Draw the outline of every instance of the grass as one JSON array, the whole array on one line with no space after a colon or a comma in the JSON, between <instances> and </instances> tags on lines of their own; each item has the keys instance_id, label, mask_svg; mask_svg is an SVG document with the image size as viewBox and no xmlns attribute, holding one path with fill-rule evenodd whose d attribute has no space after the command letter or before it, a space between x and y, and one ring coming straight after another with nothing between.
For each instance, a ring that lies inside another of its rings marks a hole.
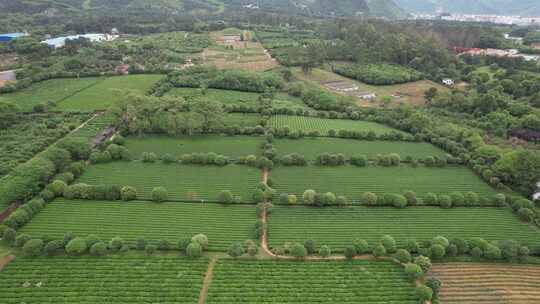
<instances>
[{"instance_id":1,"label":"grass","mask_svg":"<svg viewBox=\"0 0 540 304\"><path fill-rule=\"evenodd\" d=\"M29 112L33 110L34 106L41 104L46 104L50 102L57 103L67 98L88 87L95 85L99 79L92 77L90 78L68 79L55 79L43 81L32 85L29 87L20 91L12 93L0 95L5 100L17 104L20 110L25 112Z\"/></svg>"},{"instance_id":2,"label":"grass","mask_svg":"<svg viewBox=\"0 0 540 304\"><path fill-rule=\"evenodd\" d=\"M276 167L271 171L270 176L278 193L292 193L301 196L306 189L312 189L322 192L333 192L339 195L345 195L351 200L358 201L363 192L373 192L377 194L400 193L410 190L415 191L419 197L423 197L430 192L437 194L448 194L454 191L464 192L473 191L482 196L489 196L496 194L494 190L466 167L456 166L449 166L445 168L429 168L421 166L416 168L405 165L397 167L390 167L370 166L361 168L350 166L331 167L325 166L289 167Z\"/></svg>"},{"instance_id":3,"label":"grass","mask_svg":"<svg viewBox=\"0 0 540 304\"><path fill-rule=\"evenodd\" d=\"M303 242L308 239L313 239L320 245L328 245L334 250L342 251L345 246L350 244L356 238L365 239L372 246L376 244L384 234L392 235L396 240L399 246L404 246L407 239L415 239L419 241L426 241L436 236L441 235L450 239L455 238L469 238L480 237L490 241L513 239L529 245L540 245L540 231L531 225L524 224L506 208L477 208L469 207L465 208L443 209L436 207L410 207L403 209L398 209L379 207L319 208L278 206L273 209L269 222L269 242L272 247L280 246L287 242Z\"/></svg>"},{"instance_id":4,"label":"grass","mask_svg":"<svg viewBox=\"0 0 540 304\"><path fill-rule=\"evenodd\" d=\"M106 241L118 236L129 242L133 242L138 238L143 237L148 241L154 243L159 240L166 240L175 246L181 238L190 237L199 233L207 235L209 239L209 251L226 251L233 242L242 242L253 237L251 232L256 220L255 208L250 206L210 204L177 202L159 203L138 201L132 202L94 201L57 199L38 214L20 232L35 236L44 235L57 239L62 238L65 233L70 232L76 236L85 237L90 234L94 234Z\"/></svg>"},{"instance_id":5,"label":"grass","mask_svg":"<svg viewBox=\"0 0 540 304\"><path fill-rule=\"evenodd\" d=\"M382 134L390 132L402 132L384 125L372 122L337 119L329 119L314 117L279 115L278 115L270 117L269 123L270 127L278 128L289 127L290 130L300 130L305 132L316 131L320 132L321 135L328 135L329 130L339 131L339 130L362 131L366 132L371 131L375 132L377 134Z\"/></svg>"},{"instance_id":6,"label":"grass","mask_svg":"<svg viewBox=\"0 0 540 304\"><path fill-rule=\"evenodd\" d=\"M204 259L192 260L178 258L156 257L149 258L124 256L120 257L74 257L58 256L55 257L18 258L7 266L0 274L2 303L9 304L32 303L148 303L197 303L208 261Z\"/></svg>"},{"instance_id":7,"label":"grass","mask_svg":"<svg viewBox=\"0 0 540 304\"><path fill-rule=\"evenodd\" d=\"M267 261L219 260L215 268L207 299L207 304L218 303L332 303L409 304L416 303L413 285L408 281L404 272L399 266L389 262L362 261L358 260L345 262L331 261Z\"/></svg>"},{"instance_id":8,"label":"grass","mask_svg":"<svg viewBox=\"0 0 540 304\"><path fill-rule=\"evenodd\" d=\"M125 146L129 149L133 156L139 158L143 152L153 152L160 156L168 153L177 156L188 153L213 152L230 157L239 157L257 153L261 145L265 140L261 137L237 136L230 137L211 135L202 135L204 136L181 137L154 136L136 137L131 137L126 140Z\"/></svg>"},{"instance_id":9,"label":"grass","mask_svg":"<svg viewBox=\"0 0 540 304\"><path fill-rule=\"evenodd\" d=\"M324 153L342 153L349 157L355 155L365 155L370 158L374 158L378 154L398 153L403 159L408 156L415 158L425 158L429 156L444 156L446 153L432 145L425 143L402 142L382 141L365 141L335 138L305 138L303 139L275 139L273 144L280 156L293 153L299 153L312 160Z\"/></svg>"},{"instance_id":10,"label":"grass","mask_svg":"<svg viewBox=\"0 0 540 304\"><path fill-rule=\"evenodd\" d=\"M108 108L124 98L129 92L146 93L156 81L163 77L162 75L131 75L127 76L120 76L107 78L100 81L96 84L60 102L57 107L59 110L68 111L86 111L103 110Z\"/></svg>"},{"instance_id":11,"label":"grass","mask_svg":"<svg viewBox=\"0 0 540 304\"><path fill-rule=\"evenodd\" d=\"M261 180L261 170L247 166L229 165L223 167L151 163L133 162L115 162L90 166L83 174L78 182L95 185L104 184L130 185L137 189L139 199L150 199L152 189L161 185L168 190L170 200L185 200L196 201L200 200L215 201L220 191L229 189L236 196L241 196L245 201L249 198L252 190Z\"/></svg>"}]
</instances>

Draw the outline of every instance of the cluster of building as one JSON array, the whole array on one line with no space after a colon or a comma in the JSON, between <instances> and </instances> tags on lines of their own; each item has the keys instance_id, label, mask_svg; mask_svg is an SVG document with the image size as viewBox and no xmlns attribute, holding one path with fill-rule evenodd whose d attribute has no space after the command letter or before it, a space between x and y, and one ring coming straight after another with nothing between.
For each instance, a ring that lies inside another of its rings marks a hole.
<instances>
[{"instance_id":1,"label":"cluster of building","mask_svg":"<svg viewBox=\"0 0 540 304\"><path fill-rule=\"evenodd\" d=\"M462 14L413 14L412 17L413 19L422 20L443 20L448 21L471 22L483 22L500 24L515 25L520 25L524 26L531 25L540 24L540 16L536 17L509 16L493 15L484 15Z\"/></svg>"},{"instance_id":2,"label":"cluster of building","mask_svg":"<svg viewBox=\"0 0 540 304\"><path fill-rule=\"evenodd\" d=\"M536 55L526 54L521 53L516 49L496 49L464 48L457 48L457 47L452 50L459 55L482 56L500 57L515 58L521 58L527 61L540 61L540 55Z\"/></svg>"},{"instance_id":3,"label":"cluster of building","mask_svg":"<svg viewBox=\"0 0 540 304\"><path fill-rule=\"evenodd\" d=\"M55 48L60 48L65 46L67 40L75 40L83 38L87 39L91 42L95 42L112 41L118 38L118 35L110 34L105 34L90 34L74 35L58 37L49 39L42 41L42 43L46 43L49 46Z\"/></svg>"}]
</instances>

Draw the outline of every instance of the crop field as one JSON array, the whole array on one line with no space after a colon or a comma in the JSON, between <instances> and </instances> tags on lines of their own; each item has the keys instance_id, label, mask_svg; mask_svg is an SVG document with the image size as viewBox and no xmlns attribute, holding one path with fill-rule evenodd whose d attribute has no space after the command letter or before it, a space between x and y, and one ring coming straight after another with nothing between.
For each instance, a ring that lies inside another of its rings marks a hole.
<instances>
[{"instance_id":1,"label":"crop field","mask_svg":"<svg viewBox=\"0 0 540 304\"><path fill-rule=\"evenodd\" d=\"M207 89L204 96L199 88L174 88L166 94L168 95L184 97L186 100L191 101L205 100L206 101L216 101L221 103L225 105L234 105L259 106L258 97L261 95L257 93L215 89Z\"/></svg>"},{"instance_id":2,"label":"crop field","mask_svg":"<svg viewBox=\"0 0 540 304\"><path fill-rule=\"evenodd\" d=\"M169 303L197 303L207 265L207 259L193 260L174 258L155 257L151 258L131 257L75 257L57 256L59 257L18 258L7 266L0 274L2 302L6 304L37 303L45 304L58 303Z\"/></svg>"},{"instance_id":3,"label":"crop field","mask_svg":"<svg viewBox=\"0 0 540 304\"><path fill-rule=\"evenodd\" d=\"M355 155L365 155L369 158L373 158L379 154L398 153L402 159L408 156L415 158L425 158L429 156L445 156L445 152L430 144L426 143L400 142L384 141L365 141L335 138L305 138L303 139L275 139L273 145L277 150L279 155L284 155L294 153L298 153L303 155L308 159L312 160L324 153L342 153L349 157Z\"/></svg>"},{"instance_id":4,"label":"crop field","mask_svg":"<svg viewBox=\"0 0 540 304\"><path fill-rule=\"evenodd\" d=\"M416 303L413 287L400 267L390 262L379 262L355 260L346 262L332 261L313 261L309 262L279 261L249 261L219 260L214 270L214 275L208 293L207 303L358 303L370 303L401 304Z\"/></svg>"},{"instance_id":5,"label":"crop field","mask_svg":"<svg viewBox=\"0 0 540 304\"><path fill-rule=\"evenodd\" d=\"M383 235L389 234L395 238L399 246L404 246L407 239L415 239L419 241L429 240L436 236L441 235L450 239L455 238L470 239L476 237L480 237L490 241L512 239L528 245L540 245L540 230L530 225L522 223L510 210L503 208L475 208L471 207L448 209L443 210L437 207L410 207L403 209L398 209L379 207L321 208L275 206L269 219L269 242L272 247L280 246L287 242L303 242L308 239L313 239L320 245L329 245L333 251L341 250L357 238L367 240L373 247Z\"/></svg>"},{"instance_id":6,"label":"crop field","mask_svg":"<svg viewBox=\"0 0 540 304\"><path fill-rule=\"evenodd\" d=\"M251 232L256 219L255 207L242 205L227 206L210 203L190 203L180 202L160 203L136 201L128 202L73 200L58 199L51 203L37 215L21 231L30 235L45 235L55 238L61 238L66 232L70 232L77 236L84 237L93 233L106 242L117 235L127 241L133 242L138 238L142 237L149 241L167 240L175 247L180 239L202 233L209 237L209 251L226 251L233 242L241 242L253 238Z\"/></svg>"},{"instance_id":7,"label":"crop field","mask_svg":"<svg viewBox=\"0 0 540 304\"><path fill-rule=\"evenodd\" d=\"M106 113L96 117L83 127L70 135L71 137L75 137L82 138L90 140L97 136L100 132L104 130L109 126L113 124L115 119L113 115L109 113Z\"/></svg>"},{"instance_id":8,"label":"crop field","mask_svg":"<svg viewBox=\"0 0 540 304\"><path fill-rule=\"evenodd\" d=\"M32 85L29 87L20 91L12 93L0 95L5 101L9 101L18 105L19 109L24 112L29 112L33 110L34 106L38 105L51 103L55 104L81 91L94 85L98 82L99 78L90 77L92 78L66 79L55 79L43 81Z\"/></svg>"},{"instance_id":9,"label":"crop field","mask_svg":"<svg viewBox=\"0 0 540 304\"><path fill-rule=\"evenodd\" d=\"M112 77L101 80L94 85L61 101L56 108L65 111L86 111L103 110L108 108L123 98L130 92L144 93L150 89L154 83L160 79L163 75L131 75L127 76L122 76Z\"/></svg>"},{"instance_id":10,"label":"crop field","mask_svg":"<svg viewBox=\"0 0 540 304\"><path fill-rule=\"evenodd\" d=\"M323 135L328 135L328 130L335 130L336 132L340 130L361 131L366 131L364 132L372 131L378 134L384 134L393 131L403 133L401 131L388 127L384 125L372 122L337 119L329 119L313 117L295 116L279 115L271 116L269 123L271 127L278 128L288 127L292 130L300 130L305 132L316 131L320 132Z\"/></svg>"},{"instance_id":11,"label":"crop field","mask_svg":"<svg viewBox=\"0 0 540 304\"><path fill-rule=\"evenodd\" d=\"M261 173L259 169L246 166L230 165L223 167L152 163L147 163L133 161L129 162L115 162L90 166L81 177L78 182L94 185L104 184L109 185L115 184L123 186L128 185L137 188L139 199L150 199L152 188L162 186L167 189L171 200L183 200L196 201L200 200L215 201L220 191L229 190L236 196L241 196L245 201L249 198L252 190L256 187L261 180Z\"/></svg>"},{"instance_id":12,"label":"crop field","mask_svg":"<svg viewBox=\"0 0 540 304\"><path fill-rule=\"evenodd\" d=\"M143 152L153 152L160 156L169 153L175 156L179 156L188 153L212 152L230 157L237 157L258 154L258 150L260 149L260 145L264 143L264 137L244 136L229 136L201 135L203 136L179 137L155 136L135 137L129 137L126 141L125 145L134 157L139 158Z\"/></svg>"},{"instance_id":13,"label":"crop field","mask_svg":"<svg viewBox=\"0 0 540 304\"><path fill-rule=\"evenodd\" d=\"M230 113L228 114L223 116L222 119L224 124L232 126L233 125L241 127L254 127L258 125L261 125L261 121L264 119L258 114L250 114L234 113Z\"/></svg>"},{"instance_id":14,"label":"crop field","mask_svg":"<svg viewBox=\"0 0 540 304\"><path fill-rule=\"evenodd\" d=\"M481 196L491 196L497 192L467 168L463 166L450 166L443 168L430 168L422 166L415 168L405 165L397 167L370 166L366 167L341 166L337 167L318 166L296 167L275 167L270 174L278 193L290 193L300 195L307 189L311 189L321 192L333 192L339 195L343 195L356 202L364 192L373 192L377 194L400 193L410 190L415 191L420 198L431 192L437 194L448 194L455 191L462 192L474 191Z\"/></svg>"},{"instance_id":15,"label":"crop field","mask_svg":"<svg viewBox=\"0 0 540 304\"><path fill-rule=\"evenodd\" d=\"M536 265L520 265L498 264L470 263L446 263L440 264L436 263L431 269L430 276L433 276L442 281L442 287L439 295L441 303L450 304L479 303L502 304L510 303L515 304L525 304L540 303L540 266Z\"/></svg>"}]
</instances>

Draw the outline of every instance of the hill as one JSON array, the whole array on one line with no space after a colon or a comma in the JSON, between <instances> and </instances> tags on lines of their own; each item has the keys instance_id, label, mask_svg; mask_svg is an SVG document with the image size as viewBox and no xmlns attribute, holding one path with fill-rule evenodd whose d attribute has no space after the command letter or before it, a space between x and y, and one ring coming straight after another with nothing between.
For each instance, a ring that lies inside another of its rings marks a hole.
<instances>
[{"instance_id":1,"label":"hill","mask_svg":"<svg viewBox=\"0 0 540 304\"><path fill-rule=\"evenodd\" d=\"M540 16L540 1L536 0L395 0L397 4L406 10L413 13L435 13L440 2L445 12L454 13L483 14L515 15L528 16Z\"/></svg>"}]
</instances>

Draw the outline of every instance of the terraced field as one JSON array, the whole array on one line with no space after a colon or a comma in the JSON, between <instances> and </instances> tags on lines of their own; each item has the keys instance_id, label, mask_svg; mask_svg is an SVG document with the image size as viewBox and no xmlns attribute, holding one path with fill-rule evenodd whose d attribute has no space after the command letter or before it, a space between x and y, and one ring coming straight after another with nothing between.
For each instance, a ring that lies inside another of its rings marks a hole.
<instances>
[{"instance_id":1,"label":"terraced field","mask_svg":"<svg viewBox=\"0 0 540 304\"><path fill-rule=\"evenodd\" d=\"M57 109L65 111L90 111L107 109L123 98L130 92L144 93L149 90L156 81L163 77L162 75L130 75L128 76L122 76L112 77L101 80L96 84L73 95L63 100L58 104Z\"/></svg>"},{"instance_id":2,"label":"terraced field","mask_svg":"<svg viewBox=\"0 0 540 304\"><path fill-rule=\"evenodd\" d=\"M434 264L429 275L439 279L442 283L440 294L441 303L450 304L474 304L479 303L502 304L525 304L540 303L540 266L536 265L483 264L477 263L446 263L442 264Z\"/></svg>"},{"instance_id":3,"label":"terraced field","mask_svg":"<svg viewBox=\"0 0 540 304\"><path fill-rule=\"evenodd\" d=\"M57 103L85 89L94 85L98 82L99 78L91 77L90 78L68 79L55 79L43 81L32 85L30 87L14 93L0 95L5 101L9 101L17 104L20 110L25 112L29 112L33 110L34 106L41 104L46 104L50 102Z\"/></svg>"},{"instance_id":4,"label":"terraced field","mask_svg":"<svg viewBox=\"0 0 540 304\"><path fill-rule=\"evenodd\" d=\"M225 206L217 204L185 203L181 202L163 203L145 202L139 201L126 203L124 202L73 200L58 199L51 203L37 215L20 231L36 236L45 235L55 238L61 238L66 232L70 232L77 236L85 237L93 233L104 240L109 240L116 236L120 236L126 240L132 242L141 237L153 242L160 240L166 240L175 246L181 238L190 237L201 232L208 236L210 242L209 249L213 251L226 251L233 242L240 242L254 238L251 234L256 218L255 206Z\"/></svg>"},{"instance_id":5,"label":"terraced field","mask_svg":"<svg viewBox=\"0 0 540 304\"><path fill-rule=\"evenodd\" d=\"M292 130L300 130L306 132L315 131L319 131L322 136L328 135L328 130L335 130L336 132L340 130L361 131L366 131L364 132L372 131L378 134L384 134L393 131L403 133L401 131L379 124L371 122L337 119L329 119L313 117L296 116L278 115L270 117L269 126L276 128L281 128L287 126Z\"/></svg>"},{"instance_id":6,"label":"terraced field","mask_svg":"<svg viewBox=\"0 0 540 304\"><path fill-rule=\"evenodd\" d=\"M451 166L444 168L432 168L422 167L412 168L406 164L398 167L391 167L371 166L359 168L350 166L330 167L317 166L297 167L275 167L270 174L278 193L291 193L300 195L307 189L312 189L322 192L333 192L337 194L347 196L350 200L357 201L363 192L373 192L377 194L396 193L402 193L409 190L415 191L420 198L430 192L438 194L448 194L454 191L464 192L473 191L482 196L491 196L497 192L465 167Z\"/></svg>"},{"instance_id":7,"label":"terraced field","mask_svg":"<svg viewBox=\"0 0 540 304\"><path fill-rule=\"evenodd\" d=\"M365 155L372 159L379 154L384 154L397 153L403 158L410 156L416 159L431 156L444 156L446 153L432 145L425 143L399 142L385 141L365 141L335 138L305 138L296 140L290 139L275 139L273 145L277 150L279 155L284 155L294 153L298 153L303 155L308 159L313 160L318 156L324 153L342 153L349 157L355 155Z\"/></svg>"},{"instance_id":8,"label":"terraced field","mask_svg":"<svg viewBox=\"0 0 540 304\"><path fill-rule=\"evenodd\" d=\"M57 303L156 303L197 303L199 292L207 266L207 260L202 259L192 260L177 258L155 257L150 258L132 257L73 257L60 256L56 257L18 258L7 266L0 274L2 303L9 304L32 303L48 304Z\"/></svg>"},{"instance_id":9,"label":"terraced field","mask_svg":"<svg viewBox=\"0 0 540 304\"><path fill-rule=\"evenodd\" d=\"M201 100L216 101L221 103L225 105L235 105L258 106L258 98L261 94L256 93L236 91L229 90L211 89L207 89L203 95L200 89L196 88L174 88L166 94L168 95L173 96L180 96L186 98L186 100Z\"/></svg>"},{"instance_id":10,"label":"terraced field","mask_svg":"<svg viewBox=\"0 0 540 304\"><path fill-rule=\"evenodd\" d=\"M233 136L229 137L212 135L204 136L178 137L157 136L131 137L127 139L125 146L129 149L133 156L139 158L143 152L153 152L160 156L168 153L177 156L188 153L212 152L231 157L238 157L253 154L258 154L261 144L265 142L263 137L243 136Z\"/></svg>"},{"instance_id":11,"label":"terraced field","mask_svg":"<svg viewBox=\"0 0 540 304\"><path fill-rule=\"evenodd\" d=\"M401 304L416 303L413 287L400 267L389 262L362 261L358 260L347 262L326 261L308 262L280 261L247 261L219 260L215 268L212 282L210 286L207 300L207 304L218 303L338 303Z\"/></svg>"},{"instance_id":12,"label":"terraced field","mask_svg":"<svg viewBox=\"0 0 540 304\"><path fill-rule=\"evenodd\" d=\"M103 184L130 185L137 189L139 199L150 199L152 189L161 185L168 190L170 200L209 201L215 201L219 192L223 190L230 190L235 195L240 196L245 199L249 199L251 192L261 180L261 170L245 166L229 165L224 167L210 166L204 166L135 162L131 162L115 162L90 166L80 178L79 182L95 185Z\"/></svg>"},{"instance_id":13,"label":"terraced field","mask_svg":"<svg viewBox=\"0 0 540 304\"><path fill-rule=\"evenodd\" d=\"M411 207L404 209L398 209L377 207L323 208L294 207L278 206L273 209L269 222L269 244L274 247L280 246L289 241L303 242L308 239L315 239L319 245L329 245L334 251L341 250L357 238L364 239L372 245L379 241L382 236L388 234L393 236L401 246L409 239L420 241L429 240L436 236L441 235L451 239L480 237L490 241L512 239L530 245L540 245L540 230L530 225L522 223L509 209L501 208L477 208L469 207L465 208L443 209L436 207Z\"/></svg>"}]
</instances>

